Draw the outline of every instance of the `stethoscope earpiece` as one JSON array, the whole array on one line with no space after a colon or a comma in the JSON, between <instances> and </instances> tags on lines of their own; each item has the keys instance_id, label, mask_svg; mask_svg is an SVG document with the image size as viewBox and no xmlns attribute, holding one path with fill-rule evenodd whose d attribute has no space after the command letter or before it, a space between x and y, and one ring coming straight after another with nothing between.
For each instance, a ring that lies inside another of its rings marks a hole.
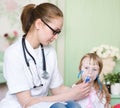
<instances>
[{"instance_id":1,"label":"stethoscope earpiece","mask_svg":"<svg viewBox=\"0 0 120 108\"><path fill-rule=\"evenodd\" d=\"M33 86L33 88L35 88L43 86L43 84L38 85L40 86Z\"/></svg>"}]
</instances>

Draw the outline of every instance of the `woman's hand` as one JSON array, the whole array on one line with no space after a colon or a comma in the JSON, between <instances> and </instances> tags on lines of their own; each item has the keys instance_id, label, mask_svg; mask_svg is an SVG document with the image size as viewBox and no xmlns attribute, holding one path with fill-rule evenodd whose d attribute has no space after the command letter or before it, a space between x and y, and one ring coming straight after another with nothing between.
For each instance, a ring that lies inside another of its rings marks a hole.
<instances>
[{"instance_id":1,"label":"woman's hand","mask_svg":"<svg viewBox=\"0 0 120 108\"><path fill-rule=\"evenodd\" d=\"M75 96L74 95L74 100L79 100L84 98L89 95L90 90L91 86L91 84L89 83L83 83L85 82L78 84L73 86L72 90Z\"/></svg>"},{"instance_id":2,"label":"woman's hand","mask_svg":"<svg viewBox=\"0 0 120 108\"><path fill-rule=\"evenodd\" d=\"M53 89L52 88L52 93L53 95L57 95L61 94L61 95L62 98L60 99L64 98L62 99L66 101L67 100L79 100L84 98L89 95L90 90L91 86L91 84L90 83L86 83L84 82L76 85L75 85L71 88L64 86L63 85L57 88ZM63 97L62 96L63 95Z\"/></svg>"}]
</instances>

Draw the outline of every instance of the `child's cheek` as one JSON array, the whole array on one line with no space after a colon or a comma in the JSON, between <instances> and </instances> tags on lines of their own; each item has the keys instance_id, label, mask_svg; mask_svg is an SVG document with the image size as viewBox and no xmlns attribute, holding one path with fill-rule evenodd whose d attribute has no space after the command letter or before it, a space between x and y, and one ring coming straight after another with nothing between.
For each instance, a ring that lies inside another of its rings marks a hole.
<instances>
[{"instance_id":1,"label":"child's cheek","mask_svg":"<svg viewBox=\"0 0 120 108\"><path fill-rule=\"evenodd\" d=\"M93 74L92 77L93 82L96 78L98 74Z\"/></svg>"},{"instance_id":2,"label":"child's cheek","mask_svg":"<svg viewBox=\"0 0 120 108\"><path fill-rule=\"evenodd\" d=\"M82 75L82 81L83 79L83 82L88 75L86 74L88 73L84 71L84 73Z\"/></svg>"}]
</instances>

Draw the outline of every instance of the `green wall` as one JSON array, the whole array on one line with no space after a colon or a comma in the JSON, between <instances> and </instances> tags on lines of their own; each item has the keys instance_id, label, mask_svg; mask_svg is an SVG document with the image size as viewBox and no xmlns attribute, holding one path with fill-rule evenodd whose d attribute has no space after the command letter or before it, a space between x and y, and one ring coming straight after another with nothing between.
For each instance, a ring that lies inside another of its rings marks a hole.
<instances>
[{"instance_id":1,"label":"green wall","mask_svg":"<svg viewBox=\"0 0 120 108\"><path fill-rule=\"evenodd\" d=\"M93 47L98 46L102 44L106 44L116 46L120 48L120 0L66 0L65 13L65 75L64 73L65 84L69 85L73 84L77 79L78 81L77 77L79 62L82 56L90 51Z\"/></svg>"}]
</instances>

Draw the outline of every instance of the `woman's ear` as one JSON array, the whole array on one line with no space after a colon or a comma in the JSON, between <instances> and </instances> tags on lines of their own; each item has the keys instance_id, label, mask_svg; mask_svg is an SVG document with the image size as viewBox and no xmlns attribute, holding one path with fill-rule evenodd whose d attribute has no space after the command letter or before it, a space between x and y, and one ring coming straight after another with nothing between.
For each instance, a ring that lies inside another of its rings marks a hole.
<instances>
[{"instance_id":1,"label":"woman's ear","mask_svg":"<svg viewBox=\"0 0 120 108\"><path fill-rule=\"evenodd\" d=\"M38 31L41 27L42 23L41 19L37 19L35 22L35 27Z\"/></svg>"}]
</instances>

